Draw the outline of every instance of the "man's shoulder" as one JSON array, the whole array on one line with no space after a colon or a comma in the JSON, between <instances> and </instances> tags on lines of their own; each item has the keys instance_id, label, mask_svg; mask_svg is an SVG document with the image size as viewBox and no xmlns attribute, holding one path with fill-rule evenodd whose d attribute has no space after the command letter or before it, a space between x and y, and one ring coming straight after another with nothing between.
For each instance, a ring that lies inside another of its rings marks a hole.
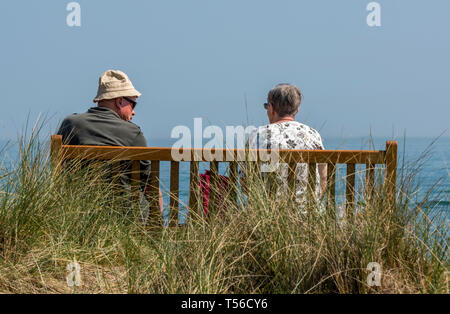
<instances>
[{"instance_id":1,"label":"man's shoulder","mask_svg":"<svg viewBox=\"0 0 450 314\"><path fill-rule=\"evenodd\" d=\"M77 122L81 123L90 121L96 123L101 120L106 120L110 121L119 127L135 131L141 132L141 128L134 123L130 121L126 121L112 115L99 115L89 109L87 112L81 113L74 113L66 116L64 120L72 122Z\"/></svg>"},{"instance_id":2,"label":"man's shoulder","mask_svg":"<svg viewBox=\"0 0 450 314\"><path fill-rule=\"evenodd\" d=\"M86 119L88 113L86 112L82 113L73 113L68 115L63 119L66 121L74 122L79 121Z\"/></svg>"},{"instance_id":3,"label":"man's shoulder","mask_svg":"<svg viewBox=\"0 0 450 314\"><path fill-rule=\"evenodd\" d=\"M71 128L75 127L79 125L80 118L80 114L76 113L75 113L68 115L63 119L61 123L61 127L60 131L67 129L68 127Z\"/></svg>"},{"instance_id":4,"label":"man's shoulder","mask_svg":"<svg viewBox=\"0 0 450 314\"><path fill-rule=\"evenodd\" d=\"M138 130L141 132L141 130L140 126L139 126L136 124L130 121L123 121L128 124L127 126L133 129Z\"/></svg>"},{"instance_id":5,"label":"man's shoulder","mask_svg":"<svg viewBox=\"0 0 450 314\"><path fill-rule=\"evenodd\" d=\"M64 120L75 120L79 118L80 114L78 113L72 113L74 114L70 114L65 117Z\"/></svg>"}]
</instances>

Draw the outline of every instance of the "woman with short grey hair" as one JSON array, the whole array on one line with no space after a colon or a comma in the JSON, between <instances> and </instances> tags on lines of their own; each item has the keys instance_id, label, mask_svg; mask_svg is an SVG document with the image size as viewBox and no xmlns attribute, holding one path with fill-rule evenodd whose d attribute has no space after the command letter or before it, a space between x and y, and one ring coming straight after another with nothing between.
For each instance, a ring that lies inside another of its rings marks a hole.
<instances>
[{"instance_id":1,"label":"woman with short grey hair","mask_svg":"<svg viewBox=\"0 0 450 314\"><path fill-rule=\"evenodd\" d=\"M320 134L314 129L302 123L295 121L295 117L299 110L300 104L302 100L302 94L299 88L290 84L279 84L268 92L267 103L263 104L267 112L269 124L260 127L250 134L248 142L249 148L260 149L300 149L315 150L324 148ZM303 163L298 163L296 170L296 201L303 202L306 194L308 165ZM326 164L319 164L317 168L317 192L319 192L319 182L322 194L326 187L326 176L327 168ZM281 175L287 185L287 164L282 164Z\"/></svg>"}]
</instances>

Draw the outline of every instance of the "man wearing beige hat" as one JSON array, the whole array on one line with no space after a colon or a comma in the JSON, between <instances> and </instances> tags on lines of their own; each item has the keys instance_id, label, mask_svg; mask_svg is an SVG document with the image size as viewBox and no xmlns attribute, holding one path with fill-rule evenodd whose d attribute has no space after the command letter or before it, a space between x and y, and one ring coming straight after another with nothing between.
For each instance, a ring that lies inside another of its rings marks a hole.
<instances>
[{"instance_id":1,"label":"man wearing beige hat","mask_svg":"<svg viewBox=\"0 0 450 314\"><path fill-rule=\"evenodd\" d=\"M131 122L132 118L135 114L136 100L142 94L136 90L128 77L124 72L117 70L108 70L100 76L97 95L93 101L99 106L90 108L86 113L78 114L72 114L64 119L58 132L63 138L64 143L70 145L89 145L112 146L126 146L147 147L146 140L140 128L135 124ZM142 191L147 191L146 187L144 183L148 182L150 167L150 161L141 161L141 171ZM119 179L125 187L129 187L129 177L123 176ZM163 208L161 191L160 190L159 202L161 212ZM142 206L146 206L145 198L141 197L144 202Z\"/></svg>"}]
</instances>

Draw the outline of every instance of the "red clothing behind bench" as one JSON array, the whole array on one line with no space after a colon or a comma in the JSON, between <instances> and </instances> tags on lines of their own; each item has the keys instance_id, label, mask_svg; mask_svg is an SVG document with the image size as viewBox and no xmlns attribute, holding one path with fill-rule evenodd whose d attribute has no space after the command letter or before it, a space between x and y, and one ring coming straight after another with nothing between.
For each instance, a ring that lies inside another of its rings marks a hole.
<instances>
[{"instance_id":1,"label":"red clothing behind bench","mask_svg":"<svg viewBox=\"0 0 450 314\"><path fill-rule=\"evenodd\" d=\"M208 214L210 195L210 184L211 172L206 169L204 174L200 174L200 180L199 184L200 184L202 198L203 208L204 214ZM224 192L228 190L229 180L228 182L228 177L220 175L218 177L219 182L217 187L219 191L223 191ZM218 197L217 204L222 205L224 193L217 193Z\"/></svg>"}]
</instances>

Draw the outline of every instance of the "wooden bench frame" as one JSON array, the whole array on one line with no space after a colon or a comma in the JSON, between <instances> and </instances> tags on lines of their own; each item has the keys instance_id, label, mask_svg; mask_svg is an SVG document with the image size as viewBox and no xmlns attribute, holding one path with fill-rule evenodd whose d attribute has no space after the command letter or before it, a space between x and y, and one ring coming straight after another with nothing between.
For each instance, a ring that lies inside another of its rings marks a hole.
<instances>
[{"instance_id":1,"label":"wooden bench frame","mask_svg":"<svg viewBox=\"0 0 450 314\"><path fill-rule=\"evenodd\" d=\"M316 179L316 163L328 163L327 178L327 204L333 208L335 203L336 164L346 164L347 168L346 185L346 213L351 213L354 207L356 174L355 168L358 163L366 166L365 186L370 196L373 192L375 177L375 165L380 164L385 165L385 175L386 207L392 209L395 204L397 160L397 141L386 141L386 150L375 151L363 150L279 150L280 160L289 164L288 179L290 189L295 192L295 167L297 163L308 163L308 183L310 190L314 190ZM176 223L178 215L179 199L179 161L174 161L171 152L172 148L144 147L80 146L63 145L61 135L51 135L51 159L53 169L57 169L63 160L72 159L121 161L128 160L132 162L131 183L131 192L135 200L139 197L140 175L140 160L151 160L151 165L150 182L151 180L150 193L151 199L157 200L159 191L159 175L160 161L170 161L170 197L171 221ZM235 157L242 156L242 149L183 149L190 151L191 156L190 167L190 184L189 207L201 212L197 198L199 187L199 162L210 162L211 178L212 185L217 182L218 176L219 162L229 162L229 173L233 188L237 187L238 175L238 161L228 161L230 154ZM151 206L151 217L158 217L157 203L155 201ZM213 156L222 156L217 160L207 160L203 157L205 152L209 152ZM231 192L233 198L237 197L237 192L234 188ZM269 154L269 150L250 150L254 152L264 151ZM213 192L210 198L216 197Z\"/></svg>"}]
</instances>

